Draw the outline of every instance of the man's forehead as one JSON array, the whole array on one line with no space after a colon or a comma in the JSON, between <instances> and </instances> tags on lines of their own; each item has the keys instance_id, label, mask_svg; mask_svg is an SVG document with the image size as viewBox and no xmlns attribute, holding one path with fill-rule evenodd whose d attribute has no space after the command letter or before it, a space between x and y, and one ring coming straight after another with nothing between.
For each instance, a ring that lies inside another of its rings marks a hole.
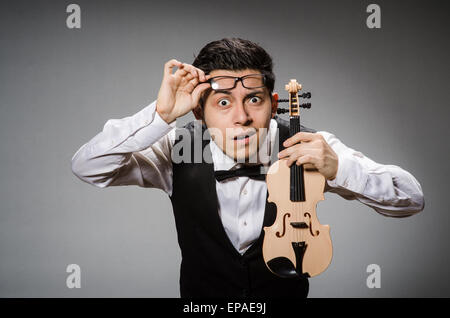
<instances>
[{"instance_id":1,"label":"man's forehead","mask_svg":"<svg viewBox=\"0 0 450 318\"><path fill-rule=\"evenodd\" d=\"M212 77L219 76L232 76L239 77L244 76L250 74L258 74L262 73L258 70L253 69L237 70L227 70L217 69L219 70L214 70L209 73Z\"/></svg>"}]
</instances>

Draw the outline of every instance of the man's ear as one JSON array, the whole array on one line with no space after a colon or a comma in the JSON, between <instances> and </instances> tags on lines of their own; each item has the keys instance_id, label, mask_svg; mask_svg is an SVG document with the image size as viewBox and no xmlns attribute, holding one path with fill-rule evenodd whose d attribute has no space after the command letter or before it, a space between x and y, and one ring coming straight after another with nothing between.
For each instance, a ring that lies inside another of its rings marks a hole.
<instances>
[{"instance_id":1,"label":"man's ear","mask_svg":"<svg viewBox=\"0 0 450 318\"><path fill-rule=\"evenodd\" d=\"M199 105L198 105L191 111L193 112L195 117L198 120L202 120L203 122L203 108Z\"/></svg>"},{"instance_id":2,"label":"man's ear","mask_svg":"<svg viewBox=\"0 0 450 318\"><path fill-rule=\"evenodd\" d=\"M272 103L271 108L272 118L277 114L278 102L278 97L279 99L278 93L274 92L273 94L272 92Z\"/></svg>"}]
</instances>

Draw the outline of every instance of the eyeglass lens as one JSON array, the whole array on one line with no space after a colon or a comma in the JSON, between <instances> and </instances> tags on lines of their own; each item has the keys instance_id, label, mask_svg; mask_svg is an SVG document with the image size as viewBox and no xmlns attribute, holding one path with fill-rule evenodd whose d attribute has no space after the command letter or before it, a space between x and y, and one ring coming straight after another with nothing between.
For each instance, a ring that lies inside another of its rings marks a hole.
<instances>
[{"instance_id":1,"label":"eyeglass lens","mask_svg":"<svg viewBox=\"0 0 450 318\"><path fill-rule=\"evenodd\" d=\"M260 74L256 74L254 75L248 75L240 78L223 76L214 78L211 79L211 85L212 89L231 89L235 87L236 83L240 80L245 88L259 88L264 86L264 75Z\"/></svg>"}]
</instances>

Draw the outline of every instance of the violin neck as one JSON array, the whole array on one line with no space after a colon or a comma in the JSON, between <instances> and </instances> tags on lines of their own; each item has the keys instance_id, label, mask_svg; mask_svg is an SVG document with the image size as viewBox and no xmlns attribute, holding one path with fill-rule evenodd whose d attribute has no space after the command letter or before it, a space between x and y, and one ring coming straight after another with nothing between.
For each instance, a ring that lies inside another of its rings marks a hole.
<instances>
[{"instance_id":1,"label":"violin neck","mask_svg":"<svg viewBox=\"0 0 450 318\"><path fill-rule=\"evenodd\" d=\"M294 202L302 202L306 200L305 197L304 171L303 165L298 166L294 163L290 169L290 200ZM294 136L296 133L300 132L300 116L290 116L290 137Z\"/></svg>"}]
</instances>

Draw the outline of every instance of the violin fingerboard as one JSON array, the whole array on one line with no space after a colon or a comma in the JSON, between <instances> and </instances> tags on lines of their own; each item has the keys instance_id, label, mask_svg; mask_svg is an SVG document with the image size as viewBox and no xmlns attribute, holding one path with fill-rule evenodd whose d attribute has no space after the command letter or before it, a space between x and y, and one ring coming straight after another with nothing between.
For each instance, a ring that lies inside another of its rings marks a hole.
<instances>
[{"instance_id":1,"label":"violin fingerboard","mask_svg":"<svg viewBox=\"0 0 450 318\"><path fill-rule=\"evenodd\" d=\"M303 165L298 166L294 162L290 168L290 200L294 202L302 202L306 200L305 196L304 173ZM296 133L300 132L300 120L299 116L290 116L290 136L293 137Z\"/></svg>"}]
</instances>

